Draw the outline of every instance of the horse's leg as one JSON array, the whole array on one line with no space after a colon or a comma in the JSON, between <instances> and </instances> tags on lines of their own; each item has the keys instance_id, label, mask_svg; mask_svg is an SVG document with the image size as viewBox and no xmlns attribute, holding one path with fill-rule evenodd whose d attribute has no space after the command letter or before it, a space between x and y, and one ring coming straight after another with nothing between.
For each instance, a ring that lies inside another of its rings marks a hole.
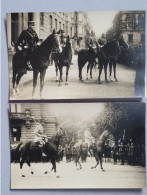
<instances>
[{"instance_id":1,"label":"horse's leg","mask_svg":"<svg viewBox=\"0 0 147 195\"><path fill-rule=\"evenodd\" d=\"M117 82L118 81L116 77L116 60L114 60L113 65L114 77L115 81Z\"/></svg>"},{"instance_id":2,"label":"horse's leg","mask_svg":"<svg viewBox=\"0 0 147 195\"><path fill-rule=\"evenodd\" d=\"M28 158L26 162L30 168L31 174L34 174L34 172L30 163L31 159L30 161L30 156L28 156Z\"/></svg>"},{"instance_id":3,"label":"horse's leg","mask_svg":"<svg viewBox=\"0 0 147 195\"><path fill-rule=\"evenodd\" d=\"M25 73L20 73L17 75L16 82L16 90L17 94L20 94L19 87L19 83L21 78L24 74Z\"/></svg>"},{"instance_id":4,"label":"horse's leg","mask_svg":"<svg viewBox=\"0 0 147 195\"><path fill-rule=\"evenodd\" d=\"M107 84L108 83L107 76L107 61L104 65L105 76L105 80Z\"/></svg>"},{"instance_id":5,"label":"horse's leg","mask_svg":"<svg viewBox=\"0 0 147 195\"><path fill-rule=\"evenodd\" d=\"M99 69L98 84L101 84L100 77L102 72L103 66L104 65L100 64Z\"/></svg>"},{"instance_id":6,"label":"horse's leg","mask_svg":"<svg viewBox=\"0 0 147 195\"><path fill-rule=\"evenodd\" d=\"M57 62L54 61L55 63L56 76L56 82L59 80L58 75L58 67Z\"/></svg>"},{"instance_id":7,"label":"horse's leg","mask_svg":"<svg viewBox=\"0 0 147 195\"><path fill-rule=\"evenodd\" d=\"M92 75L92 70L94 66L94 62L92 62L90 69L90 77L93 78Z\"/></svg>"},{"instance_id":8,"label":"horse's leg","mask_svg":"<svg viewBox=\"0 0 147 195\"><path fill-rule=\"evenodd\" d=\"M52 159L51 157L51 162L53 166L54 171L57 178L61 178L60 177L57 173L56 166L56 161L54 157Z\"/></svg>"},{"instance_id":9,"label":"horse's leg","mask_svg":"<svg viewBox=\"0 0 147 195\"><path fill-rule=\"evenodd\" d=\"M87 81L89 79L88 76L88 74L90 66L90 61L87 66Z\"/></svg>"},{"instance_id":10,"label":"horse's leg","mask_svg":"<svg viewBox=\"0 0 147 195\"><path fill-rule=\"evenodd\" d=\"M23 165L25 161L26 157L25 159L25 155L24 155L21 157L20 164L21 176L24 177L25 177L25 174L23 172Z\"/></svg>"},{"instance_id":11,"label":"horse's leg","mask_svg":"<svg viewBox=\"0 0 147 195\"><path fill-rule=\"evenodd\" d=\"M91 169L93 169L97 167L99 163L99 158L97 154L95 157L96 161L96 165L91 167Z\"/></svg>"},{"instance_id":12,"label":"horse's leg","mask_svg":"<svg viewBox=\"0 0 147 195\"><path fill-rule=\"evenodd\" d=\"M34 70L33 73L33 87L32 98L34 99L35 90L37 85L37 79L39 71L40 70Z\"/></svg>"},{"instance_id":13,"label":"horse's leg","mask_svg":"<svg viewBox=\"0 0 147 195\"><path fill-rule=\"evenodd\" d=\"M100 159L100 166L102 171L105 171L102 166L102 157L100 157L99 161Z\"/></svg>"},{"instance_id":14,"label":"horse's leg","mask_svg":"<svg viewBox=\"0 0 147 195\"><path fill-rule=\"evenodd\" d=\"M68 77L69 65L66 67L66 81L65 85L68 85Z\"/></svg>"},{"instance_id":15,"label":"horse's leg","mask_svg":"<svg viewBox=\"0 0 147 195\"><path fill-rule=\"evenodd\" d=\"M63 72L62 74L63 66L60 64L59 68L60 76L59 82L59 87L61 84L60 83L63 81L62 76Z\"/></svg>"},{"instance_id":16,"label":"horse's leg","mask_svg":"<svg viewBox=\"0 0 147 195\"><path fill-rule=\"evenodd\" d=\"M112 80L111 76L112 72L112 60L110 60L109 65L109 73L110 75L109 76L111 82Z\"/></svg>"},{"instance_id":17,"label":"horse's leg","mask_svg":"<svg viewBox=\"0 0 147 195\"><path fill-rule=\"evenodd\" d=\"M43 72L40 72L40 98L42 99L43 98L42 93L44 84L44 80L46 72L46 68Z\"/></svg>"}]
</instances>

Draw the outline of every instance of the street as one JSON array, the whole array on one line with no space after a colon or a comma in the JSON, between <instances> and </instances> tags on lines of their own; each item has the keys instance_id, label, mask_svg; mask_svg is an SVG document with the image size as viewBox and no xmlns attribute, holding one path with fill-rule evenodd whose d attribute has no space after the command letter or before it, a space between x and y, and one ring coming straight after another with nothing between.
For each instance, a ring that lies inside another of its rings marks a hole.
<instances>
[{"instance_id":1,"label":"street","mask_svg":"<svg viewBox=\"0 0 147 195\"><path fill-rule=\"evenodd\" d=\"M68 99L101 98L115 98L134 97L135 93L134 83L135 79L135 71L121 64L117 64L116 71L118 82L113 81L106 84L104 78L104 70L102 71L101 80L101 84L97 83L99 68L93 68L93 79L87 79L87 63L83 69L83 76L84 82L79 81L78 76L78 72L77 56L74 56L73 63L70 67L69 72L69 84L65 86L65 76L66 70L64 66L63 71L63 81L59 87L57 80L56 79L55 66L53 65L48 67L45 78L45 82L43 92L44 99ZM21 78L20 85L20 94L18 95L12 96L12 72L10 72L10 100L21 100L32 99L32 88L33 90L32 84L33 72L28 70L28 73ZM36 89L35 99L40 99L39 92L40 79L38 77L38 85ZM108 74L108 80L109 78L109 66L107 70Z\"/></svg>"},{"instance_id":2,"label":"street","mask_svg":"<svg viewBox=\"0 0 147 195\"><path fill-rule=\"evenodd\" d=\"M57 189L62 188L66 189L77 188L131 188L145 188L145 168L140 166L120 165L120 161L117 165L113 165L113 162L109 162L103 163L103 167L105 170L105 172L101 171L99 164L96 169L91 169L91 166L95 165L95 159L89 157L86 163L82 163L82 169L77 171L74 162L66 163L64 158L60 163L57 163L57 171L60 178L57 178L53 172L49 173L45 175L44 172L46 171L50 171L51 167L51 163L32 163L32 167L34 171L34 175L31 175L28 165L24 164L24 172L26 177L21 177L19 166L19 164L11 163L11 189Z\"/></svg>"}]
</instances>

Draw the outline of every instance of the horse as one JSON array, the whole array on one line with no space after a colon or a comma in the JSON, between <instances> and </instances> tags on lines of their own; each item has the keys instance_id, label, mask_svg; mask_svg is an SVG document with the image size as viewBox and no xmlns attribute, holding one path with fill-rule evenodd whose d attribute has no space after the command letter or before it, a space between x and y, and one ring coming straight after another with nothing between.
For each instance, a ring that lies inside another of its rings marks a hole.
<instances>
[{"instance_id":1,"label":"horse","mask_svg":"<svg viewBox=\"0 0 147 195\"><path fill-rule=\"evenodd\" d=\"M24 74L23 70L22 69L22 64L24 68L24 66L27 66L27 62L29 58L32 67L33 73L33 87L32 98L34 98L35 91L37 84L37 80L39 72L40 74L40 96L42 99L42 92L44 84L44 80L46 72L47 67L48 69L49 61L49 57L52 51L52 50L57 49L55 50L60 50L61 48L59 40L59 35L53 30L52 34L51 34L44 40L40 46L38 46L30 55L28 49L24 52L25 55L22 59L22 52L16 52L13 57L12 61L13 75L12 81L13 85L13 97L15 94L15 92L20 93L19 88L19 83L21 78Z\"/></svg>"},{"instance_id":2,"label":"horse","mask_svg":"<svg viewBox=\"0 0 147 195\"><path fill-rule=\"evenodd\" d=\"M91 46L90 45L88 49L83 49L78 52L78 60L79 76L79 80L82 81L83 81L82 76L82 70L86 63L89 62L88 66L87 67L87 79L88 77L88 71L90 66L91 68L91 78L92 76L92 69L94 65L95 61L95 59L97 56L97 46L96 48Z\"/></svg>"},{"instance_id":3,"label":"horse","mask_svg":"<svg viewBox=\"0 0 147 195\"><path fill-rule=\"evenodd\" d=\"M45 144L43 146L43 150L47 157L51 162L52 163L52 167L51 171L54 170L56 177L60 177L57 175L56 164L58 153L58 149L60 140L64 135L65 137L65 133L63 129L59 129L61 130L57 130L57 131L53 137L49 139L47 138L43 141L45 141ZM17 147L16 150L19 151L20 157L20 168L22 177L25 177L25 174L23 172L22 167L23 169L23 164L26 162L28 166L29 166L31 170L31 174L34 174L34 172L31 166L30 161L31 163L31 158L33 154L33 148L36 147L40 147L37 142L31 141L27 141L25 142L20 142ZM44 174L46 174L48 173L46 170ZM35 155L35 150L34 153Z\"/></svg>"},{"instance_id":4,"label":"horse","mask_svg":"<svg viewBox=\"0 0 147 195\"><path fill-rule=\"evenodd\" d=\"M80 157L82 161L82 162L86 161L87 156L88 152L88 143L83 142L80 140L79 140L74 144L73 148L74 152L74 158L77 169L77 170L82 169L82 166L80 162ZM79 163L79 167L77 166Z\"/></svg>"},{"instance_id":5,"label":"horse","mask_svg":"<svg viewBox=\"0 0 147 195\"><path fill-rule=\"evenodd\" d=\"M97 44L98 54L99 66L99 70L98 83L101 84L100 78L103 67L104 65L105 79L106 83L108 83L107 76L107 65L110 61L110 77L111 79L112 69L112 63L113 65L114 73L114 77L117 82L116 73L116 63L118 59L119 55L120 57L122 46L124 49L128 49L128 45L123 38L122 36L120 39L116 40L117 39L108 42L102 47Z\"/></svg>"},{"instance_id":6,"label":"horse","mask_svg":"<svg viewBox=\"0 0 147 195\"><path fill-rule=\"evenodd\" d=\"M67 67L66 68L66 80L65 85L68 85L68 73L72 59L72 47L69 36L67 36L66 42L64 48L63 46L62 52L58 52L58 51L53 52L53 59L55 63L56 73L56 81L58 81L58 69L60 73L59 84L60 86L60 82L62 82L63 81L62 76L63 74L62 69L63 71L63 66Z\"/></svg>"},{"instance_id":7,"label":"horse","mask_svg":"<svg viewBox=\"0 0 147 195\"><path fill-rule=\"evenodd\" d=\"M92 146L93 154L95 158L96 162L96 165L91 167L91 169L92 169L96 168L99 163L100 163L101 170L104 171L105 171L103 168L102 164L102 160L104 151L103 150L103 146L107 137L109 136L109 132L107 130L103 131L103 132L99 138L95 140L95 142Z\"/></svg>"}]
</instances>

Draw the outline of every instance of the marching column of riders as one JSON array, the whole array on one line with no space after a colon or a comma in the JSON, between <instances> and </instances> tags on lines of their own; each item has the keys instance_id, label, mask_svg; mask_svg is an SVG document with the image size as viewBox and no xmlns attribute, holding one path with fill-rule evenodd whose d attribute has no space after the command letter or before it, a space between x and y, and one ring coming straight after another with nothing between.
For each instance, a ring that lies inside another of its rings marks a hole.
<instances>
[{"instance_id":1,"label":"marching column of riders","mask_svg":"<svg viewBox=\"0 0 147 195\"><path fill-rule=\"evenodd\" d=\"M122 138L118 140L113 142L110 147L109 140L106 140L103 144L103 161L113 163L114 165L118 164L125 165L125 164L133 166L145 166L145 146L144 144L135 142L131 139L125 140L127 139ZM74 148L74 144L77 142L83 143L82 146L83 147L87 148L87 155L82 157L81 155L81 162L86 162L86 160L88 156L92 157L93 155L92 151L89 147L92 142L93 146L95 143L94 138L89 130L86 130L84 133L80 130L76 132L69 131L68 136L68 137L61 142L59 146L58 152L57 161L58 162L62 161L64 156L65 156L66 162L68 163L74 160L76 155L76 152ZM40 162L40 161L44 162L48 161L47 157L44 154L42 150L43 140L46 136L44 133L43 126L43 122L36 127L36 128L34 132L35 133L35 137L34 142L38 143L37 144L35 148L34 146L35 155L34 157L32 153L32 161L36 162ZM11 162L19 162L19 156L18 151L15 150L15 146L11 148Z\"/></svg>"}]
</instances>

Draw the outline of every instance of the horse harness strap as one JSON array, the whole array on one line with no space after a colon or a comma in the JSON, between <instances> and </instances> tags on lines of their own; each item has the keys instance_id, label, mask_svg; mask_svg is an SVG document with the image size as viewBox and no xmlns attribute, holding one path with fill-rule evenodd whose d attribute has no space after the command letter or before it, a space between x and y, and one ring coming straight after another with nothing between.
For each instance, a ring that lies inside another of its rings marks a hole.
<instances>
[{"instance_id":1,"label":"horse harness strap","mask_svg":"<svg viewBox=\"0 0 147 195\"><path fill-rule=\"evenodd\" d=\"M56 145L49 141L48 142L51 147L53 147L54 150L57 151Z\"/></svg>"}]
</instances>

